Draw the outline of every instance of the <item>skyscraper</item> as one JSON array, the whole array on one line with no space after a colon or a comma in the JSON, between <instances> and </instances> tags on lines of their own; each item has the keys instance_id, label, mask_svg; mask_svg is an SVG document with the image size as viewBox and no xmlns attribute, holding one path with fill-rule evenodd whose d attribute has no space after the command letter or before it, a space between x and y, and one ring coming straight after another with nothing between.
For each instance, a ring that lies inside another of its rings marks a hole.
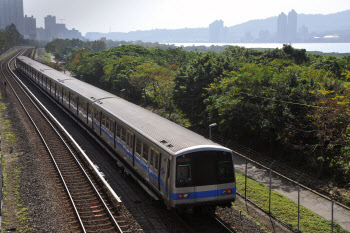
<instances>
[{"instance_id":1,"label":"skyscraper","mask_svg":"<svg viewBox=\"0 0 350 233\"><path fill-rule=\"evenodd\" d=\"M54 16L48 15L44 18L45 24L45 30L47 34L47 39L48 37L49 41L54 37L55 37L56 25L56 17Z\"/></svg>"},{"instance_id":2,"label":"skyscraper","mask_svg":"<svg viewBox=\"0 0 350 233\"><path fill-rule=\"evenodd\" d=\"M288 17L288 42L295 42L297 38L297 14L295 10L293 8L293 10L289 12Z\"/></svg>"},{"instance_id":3,"label":"skyscraper","mask_svg":"<svg viewBox=\"0 0 350 233\"><path fill-rule=\"evenodd\" d=\"M13 23L16 27L19 32L23 35L24 33L24 27L23 6L23 0L0 0L0 29L4 29L9 25Z\"/></svg>"},{"instance_id":4,"label":"skyscraper","mask_svg":"<svg viewBox=\"0 0 350 233\"><path fill-rule=\"evenodd\" d=\"M224 42L226 38L226 31L224 27L224 22L221 20L217 20L215 21L209 25L209 41L212 42L216 43L219 42Z\"/></svg>"},{"instance_id":5,"label":"skyscraper","mask_svg":"<svg viewBox=\"0 0 350 233\"><path fill-rule=\"evenodd\" d=\"M36 29L36 20L33 16L29 17L26 16L28 15L25 15L24 20L24 35L25 39L36 39L37 30Z\"/></svg>"},{"instance_id":6,"label":"skyscraper","mask_svg":"<svg viewBox=\"0 0 350 233\"><path fill-rule=\"evenodd\" d=\"M285 13L283 12L278 16L277 23L277 35L278 41L282 42L286 42L288 38L287 23L288 25L287 17Z\"/></svg>"}]
</instances>

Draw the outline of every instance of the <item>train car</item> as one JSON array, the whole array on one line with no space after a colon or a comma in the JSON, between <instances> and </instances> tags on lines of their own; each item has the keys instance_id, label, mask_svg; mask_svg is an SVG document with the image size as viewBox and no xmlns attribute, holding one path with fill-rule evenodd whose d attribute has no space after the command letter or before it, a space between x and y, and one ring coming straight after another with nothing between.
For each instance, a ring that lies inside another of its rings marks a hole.
<instances>
[{"instance_id":1,"label":"train car","mask_svg":"<svg viewBox=\"0 0 350 233\"><path fill-rule=\"evenodd\" d=\"M126 168L133 171L158 197L162 199L168 208L191 208L195 206L208 206L229 205L236 198L236 185L232 151L213 142L152 112L107 92L62 73L24 56L19 56L16 61L17 68L36 83L89 128L115 152L126 164Z\"/></svg>"}]
</instances>

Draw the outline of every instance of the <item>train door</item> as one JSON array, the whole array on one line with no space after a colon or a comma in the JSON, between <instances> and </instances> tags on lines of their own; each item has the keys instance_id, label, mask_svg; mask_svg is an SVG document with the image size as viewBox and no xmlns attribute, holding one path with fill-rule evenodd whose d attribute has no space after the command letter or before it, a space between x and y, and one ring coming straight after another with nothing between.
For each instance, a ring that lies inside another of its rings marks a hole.
<instances>
[{"instance_id":1,"label":"train door","mask_svg":"<svg viewBox=\"0 0 350 233\"><path fill-rule=\"evenodd\" d=\"M159 181L158 186L159 184L159 189L162 195L165 196L164 193L166 193L166 181L168 170L168 165L169 161L164 154L160 154L159 159L159 172L158 170L159 177Z\"/></svg>"},{"instance_id":2,"label":"train door","mask_svg":"<svg viewBox=\"0 0 350 233\"><path fill-rule=\"evenodd\" d=\"M87 125L92 127L92 112L91 103L90 105L87 101L87 117L86 122L87 120Z\"/></svg>"},{"instance_id":3,"label":"train door","mask_svg":"<svg viewBox=\"0 0 350 233\"><path fill-rule=\"evenodd\" d=\"M131 163L129 164L133 164L134 157L133 150L134 139L132 138L134 138L134 134L128 130L127 129L126 138L126 146L128 151L131 152L128 154L132 156L127 156L127 160Z\"/></svg>"},{"instance_id":4,"label":"train door","mask_svg":"<svg viewBox=\"0 0 350 233\"><path fill-rule=\"evenodd\" d=\"M170 161L167 157L166 159L165 157L166 161L164 165L164 169L166 165L166 168L164 177L165 185L165 191L166 195L164 195L164 201L168 209L170 209L171 205L171 194L170 190L171 184L170 180L171 164L171 159ZM163 170L162 173L163 175Z\"/></svg>"},{"instance_id":5,"label":"train door","mask_svg":"<svg viewBox=\"0 0 350 233\"><path fill-rule=\"evenodd\" d=\"M153 186L159 190L159 165L160 153L156 150L153 148L151 148L150 152L149 169L149 179Z\"/></svg>"},{"instance_id":6,"label":"train door","mask_svg":"<svg viewBox=\"0 0 350 233\"><path fill-rule=\"evenodd\" d=\"M134 166L137 168L134 170L139 171L143 169L138 169L143 167L141 167L142 155L141 157L142 153L142 142L139 138L135 137L135 149L134 156L135 162Z\"/></svg>"},{"instance_id":7,"label":"train door","mask_svg":"<svg viewBox=\"0 0 350 233\"><path fill-rule=\"evenodd\" d=\"M92 126L93 124L93 129L96 133L100 135L100 112L95 106L93 109L93 119Z\"/></svg>"}]
</instances>

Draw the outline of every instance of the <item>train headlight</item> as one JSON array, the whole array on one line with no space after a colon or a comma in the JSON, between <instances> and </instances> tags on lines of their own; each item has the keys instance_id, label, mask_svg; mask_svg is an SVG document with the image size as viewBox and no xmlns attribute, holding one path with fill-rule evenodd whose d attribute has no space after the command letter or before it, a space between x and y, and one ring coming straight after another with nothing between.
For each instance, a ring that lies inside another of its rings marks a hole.
<instances>
[{"instance_id":1,"label":"train headlight","mask_svg":"<svg viewBox=\"0 0 350 233\"><path fill-rule=\"evenodd\" d=\"M181 199L188 199L190 195L188 194L180 194L177 196Z\"/></svg>"},{"instance_id":2,"label":"train headlight","mask_svg":"<svg viewBox=\"0 0 350 233\"><path fill-rule=\"evenodd\" d=\"M232 190L230 189L226 189L228 190L224 190L223 193L225 195L227 195L232 194Z\"/></svg>"}]
</instances>

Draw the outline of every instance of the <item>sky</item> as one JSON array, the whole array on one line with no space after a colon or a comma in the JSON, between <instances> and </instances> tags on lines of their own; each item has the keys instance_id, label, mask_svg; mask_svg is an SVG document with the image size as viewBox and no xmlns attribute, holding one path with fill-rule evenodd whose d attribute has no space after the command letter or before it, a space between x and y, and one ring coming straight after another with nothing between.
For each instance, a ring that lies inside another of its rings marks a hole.
<instances>
[{"instance_id":1,"label":"sky","mask_svg":"<svg viewBox=\"0 0 350 233\"><path fill-rule=\"evenodd\" d=\"M225 26L231 26L255 19L264 19L273 16L277 16L282 12L288 13L290 10L295 9L297 13L312 14L327 14L334 13L346 10L350 10L350 0L210 0L103 0L24 0L24 15L33 16L37 19L37 27L44 27L44 17L47 15L54 15L57 19L57 23L65 23L68 29L76 28L84 34L87 32L126 32L140 30L163 29L194 28L202 28L206 27L215 20L223 20Z\"/></svg>"}]
</instances>

